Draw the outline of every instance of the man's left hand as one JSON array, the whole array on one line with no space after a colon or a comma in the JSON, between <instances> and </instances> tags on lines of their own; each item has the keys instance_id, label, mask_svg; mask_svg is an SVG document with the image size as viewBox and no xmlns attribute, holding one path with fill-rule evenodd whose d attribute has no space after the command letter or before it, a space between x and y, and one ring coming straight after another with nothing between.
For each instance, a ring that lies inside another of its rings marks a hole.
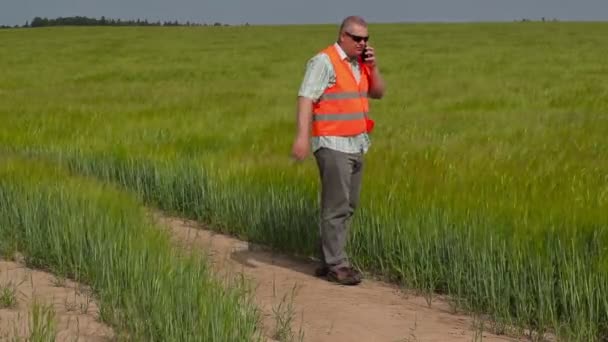
<instances>
[{"instance_id":1,"label":"man's left hand","mask_svg":"<svg viewBox=\"0 0 608 342\"><path fill-rule=\"evenodd\" d=\"M367 44L365 52L367 56L365 59L365 64L366 64L371 67L375 67L376 63L376 59L375 52L374 48Z\"/></svg>"}]
</instances>

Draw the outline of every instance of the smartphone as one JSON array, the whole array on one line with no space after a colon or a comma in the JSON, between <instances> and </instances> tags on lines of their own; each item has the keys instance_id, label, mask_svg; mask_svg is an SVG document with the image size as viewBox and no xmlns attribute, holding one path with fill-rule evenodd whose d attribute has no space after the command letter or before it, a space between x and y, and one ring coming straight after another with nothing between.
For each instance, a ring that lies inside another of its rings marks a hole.
<instances>
[{"instance_id":1,"label":"smartphone","mask_svg":"<svg viewBox=\"0 0 608 342\"><path fill-rule=\"evenodd\" d=\"M364 62L366 60L368 56L367 54L367 50L368 49L364 48L361 54L361 57Z\"/></svg>"},{"instance_id":2,"label":"smartphone","mask_svg":"<svg viewBox=\"0 0 608 342\"><path fill-rule=\"evenodd\" d=\"M365 60L369 57L367 53L367 48L368 47L364 48L361 54L361 57L363 61L367 61Z\"/></svg>"}]
</instances>

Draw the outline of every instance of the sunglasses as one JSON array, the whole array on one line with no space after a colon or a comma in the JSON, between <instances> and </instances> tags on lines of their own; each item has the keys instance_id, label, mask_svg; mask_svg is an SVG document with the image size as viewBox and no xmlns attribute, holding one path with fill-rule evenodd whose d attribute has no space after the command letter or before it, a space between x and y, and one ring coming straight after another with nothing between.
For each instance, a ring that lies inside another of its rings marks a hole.
<instances>
[{"instance_id":1,"label":"sunglasses","mask_svg":"<svg viewBox=\"0 0 608 342\"><path fill-rule=\"evenodd\" d=\"M354 35L350 33L345 31L346 34L350 37L356 42L359 43L362 41L366 42L369 40L369 36L360 36Z\"/></svg>"}]
</instances>

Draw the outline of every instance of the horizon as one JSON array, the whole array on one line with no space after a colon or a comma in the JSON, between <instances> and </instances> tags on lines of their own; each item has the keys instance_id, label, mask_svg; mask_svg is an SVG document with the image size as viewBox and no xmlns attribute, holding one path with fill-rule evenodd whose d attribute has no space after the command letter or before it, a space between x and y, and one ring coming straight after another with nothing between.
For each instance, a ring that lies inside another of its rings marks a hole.
<instances>
[{"instance_id":1,"label":"horizon","mask_svg":"<svg viewBox=\"0 0 608 342\"><path fill-rule=\"evenodd\" d=\"M51 19L79 16L83 17L128 20L147 20L151 22L170 22L208 24L217 22L228 25L253 25L260 26L293 25L338 24L347 15L360 15L370 23L378 24L389 23L461 23L539 21L545 17L545 21L582 22L608 22L608 2L601 0L580 0L575 3L570 0L537 0L533 2L525 0L512 0L508 2L497 0L461 0L457 3L449 0L378 0L373 3L361 0L337 1L327 3L321 0L310 0L305 3L287 2L279 0L260 0L255 3L251 3L244 0L224 0L220 1L208 0L203 3L192 0L175 0L171 2L160 0L108 0L104 2L97 2L93 0L54 0L52 4L42 0L3 0L0 10L0 25L21 26L37 17Z\"/></svg>"},{"instance_id":2,"label":"horizon","mask_svg":"<svg viewBox=\"0 0 608 342\"><path fill-rule=\"evenodd\" d=\"M411 24L477 24L535 22L544 22L548 23L553 22L576 23L608 23L608 20L586 19L572 19L550 18L543 17L539 18L524 18L509 20L443 20L439 19L435 20L415 20L393 21L375 21L365 20L371 25L388 25ZM104 18L107 20L119 20L123 22L135 21L140 20L155 24L160 22L161 26L165 23L173 23L177 19L152 19L144 17L118 17L96 16L72 15L66 15L54 17L35 16L21 24L10 25L5 23L0 22L0 26L11 27L23 27L27 24L31 24L34 19L38 18L52 20L81 17L84 18L100 20ZM224 26L312 26L339 25L339 23L333 22L312 22L282 23L252 23L248 22L228 23L218 21L196 22L189 20L181 21L177 20L179 25L185 25L189 23L193 26L212 26L218 23ZM88 26L86 25L53 25L56 26ZM96 25L87 25L91 27Z\"/></svg>"}]
</instances>

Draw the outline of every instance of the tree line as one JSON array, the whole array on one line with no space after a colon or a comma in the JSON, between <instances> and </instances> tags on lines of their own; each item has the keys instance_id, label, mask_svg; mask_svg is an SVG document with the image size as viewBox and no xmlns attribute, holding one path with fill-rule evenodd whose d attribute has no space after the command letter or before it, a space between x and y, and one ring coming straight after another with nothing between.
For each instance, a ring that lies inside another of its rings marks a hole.
<instances>
[{"instance_id":1,"label":"tree line","mask_svg":"<svg viewBox=\"0 0 608 342\"><path fill-rule=\"evenodd\" d=\"M1 25L0 28L29 28L55 26L227 26L229 25L216 22L212 24L191 22L190 21L180 22L176 20L172 21L149 21L146 19L126 20L106 18L104 15L100 19L83 16L72 16L70 17L60 17L53 19L49 19L45 17L35 17L31 22L27 22L21 26L17 25L13 26Z\"/></svg>"}]
</instances>

